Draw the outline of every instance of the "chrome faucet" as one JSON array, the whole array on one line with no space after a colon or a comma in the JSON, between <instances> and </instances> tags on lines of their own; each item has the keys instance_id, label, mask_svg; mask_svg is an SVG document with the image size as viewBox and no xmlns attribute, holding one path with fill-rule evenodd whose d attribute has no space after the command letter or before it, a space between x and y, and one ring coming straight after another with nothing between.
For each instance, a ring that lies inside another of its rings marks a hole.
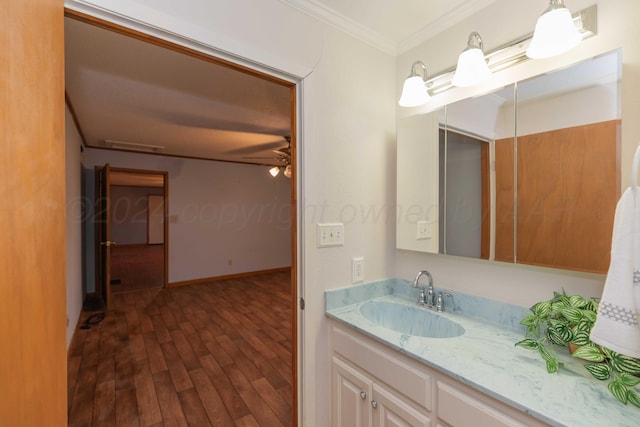
<instances>
[{"instance_id":1,"label":"chrome faucet","mask_svg":"<svg viewBox=\"0 0 640 427\"><path fill-rule=\"evenodd\" d=\"M433 279L431 274L425 270L421 270L417 275L412 286L421 290L420 296L418 302L419 305L425 305L430 308L434 307L434 296L435 298L433 283ZM419 279L425 274L428 278L428 286L425 294L425 288L421 288L419 285Z\"/></svg>"}]
</instances>

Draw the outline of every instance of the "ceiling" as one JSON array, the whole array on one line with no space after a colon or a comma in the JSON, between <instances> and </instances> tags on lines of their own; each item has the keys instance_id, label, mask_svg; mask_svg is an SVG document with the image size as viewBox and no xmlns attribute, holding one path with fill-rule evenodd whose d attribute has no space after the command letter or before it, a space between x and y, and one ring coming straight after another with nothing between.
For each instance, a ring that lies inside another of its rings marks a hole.
<instances>
[{"instance_id":1,"label":"ceiling","mask_svg":"<svg viewBox=\"0 0 640 427\"><path fill-rule=\"evenodd\" d=\"M273 150L286 149L291 123L290 88L282 84L152 44L67 17L65 21L65 65L67 98L86 146L255 164L282 165L282 156ZM442 25L449 25L464 17L464 10L471 11L485 6L495 0L350 0L280 0L291 6L373 43L378 43L380 48L400 46L418 35L426 38L425 27L435 31Z\"/></svg>"}]
</instances>

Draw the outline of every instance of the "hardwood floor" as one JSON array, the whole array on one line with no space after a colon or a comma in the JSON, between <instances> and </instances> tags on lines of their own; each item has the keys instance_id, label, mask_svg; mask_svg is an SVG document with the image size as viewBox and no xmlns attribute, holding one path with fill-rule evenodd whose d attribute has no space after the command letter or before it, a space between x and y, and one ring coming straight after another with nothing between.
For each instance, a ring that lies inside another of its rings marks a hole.
<instances>
[{"instance_id":1,"label":"hardwood floor","mask_svg":"<svg viewBox=\"0 0 640 427\"><path fill-rule=\"evenodd\" d=\"M292 426L292 316L290 270L266 274L175 288L147 289L113 295L113 307L99 324L77 331L68 356L69 426ZM92 314L83 312L83 321Z\"/></svg>"}]
</instances>

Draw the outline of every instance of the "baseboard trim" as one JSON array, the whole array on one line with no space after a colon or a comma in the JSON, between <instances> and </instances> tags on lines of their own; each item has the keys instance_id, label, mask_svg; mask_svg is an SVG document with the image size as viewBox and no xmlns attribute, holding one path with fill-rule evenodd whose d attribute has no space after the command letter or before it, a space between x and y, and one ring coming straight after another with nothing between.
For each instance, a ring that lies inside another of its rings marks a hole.
<instances>
[{"instance_id":1,"label":"baseboard trim","mask_svg":"<svg viewBox=\"0 0 640 427\"><path fill-rule=\"evenodd\" d=\"M252 276L272 273L286 271L290 271L292 267L281 267L279 268L270 269L255 271L245 272L226 275L209 277L207 278L194 279L185 281L173 282L167 284L167 287L176 287L192 285L231 279L248 277Z\"/></svg>"}]
</instances>

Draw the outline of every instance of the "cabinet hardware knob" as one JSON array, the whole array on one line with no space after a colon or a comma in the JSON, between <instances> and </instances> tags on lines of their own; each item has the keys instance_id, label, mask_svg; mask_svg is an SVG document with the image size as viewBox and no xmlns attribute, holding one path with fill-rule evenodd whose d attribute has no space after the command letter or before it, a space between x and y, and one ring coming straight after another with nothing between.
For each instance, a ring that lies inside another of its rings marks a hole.
<instances>
[{"instance_id":1,"label":"cabinet hardware knob","mask_svg":"<svg viewBox=\"0 0 640 427\"><path fill-rule=\"evenodd\" d=\"M377 401L373 400L372 402L371 400L371 405L373 408L377 408L378 404Z\"/></svg>"},{"instance_id":2,"label":"cabinet hardware knob","mask_svg":"<svg viewBox=\"0 0 640 427\"><path fill-rule=\"evenodd\" d=\"M360 394L361 399L366 399L367 397L367 393L363 391L361 391Z\"/></svg>"}]
</instances>

